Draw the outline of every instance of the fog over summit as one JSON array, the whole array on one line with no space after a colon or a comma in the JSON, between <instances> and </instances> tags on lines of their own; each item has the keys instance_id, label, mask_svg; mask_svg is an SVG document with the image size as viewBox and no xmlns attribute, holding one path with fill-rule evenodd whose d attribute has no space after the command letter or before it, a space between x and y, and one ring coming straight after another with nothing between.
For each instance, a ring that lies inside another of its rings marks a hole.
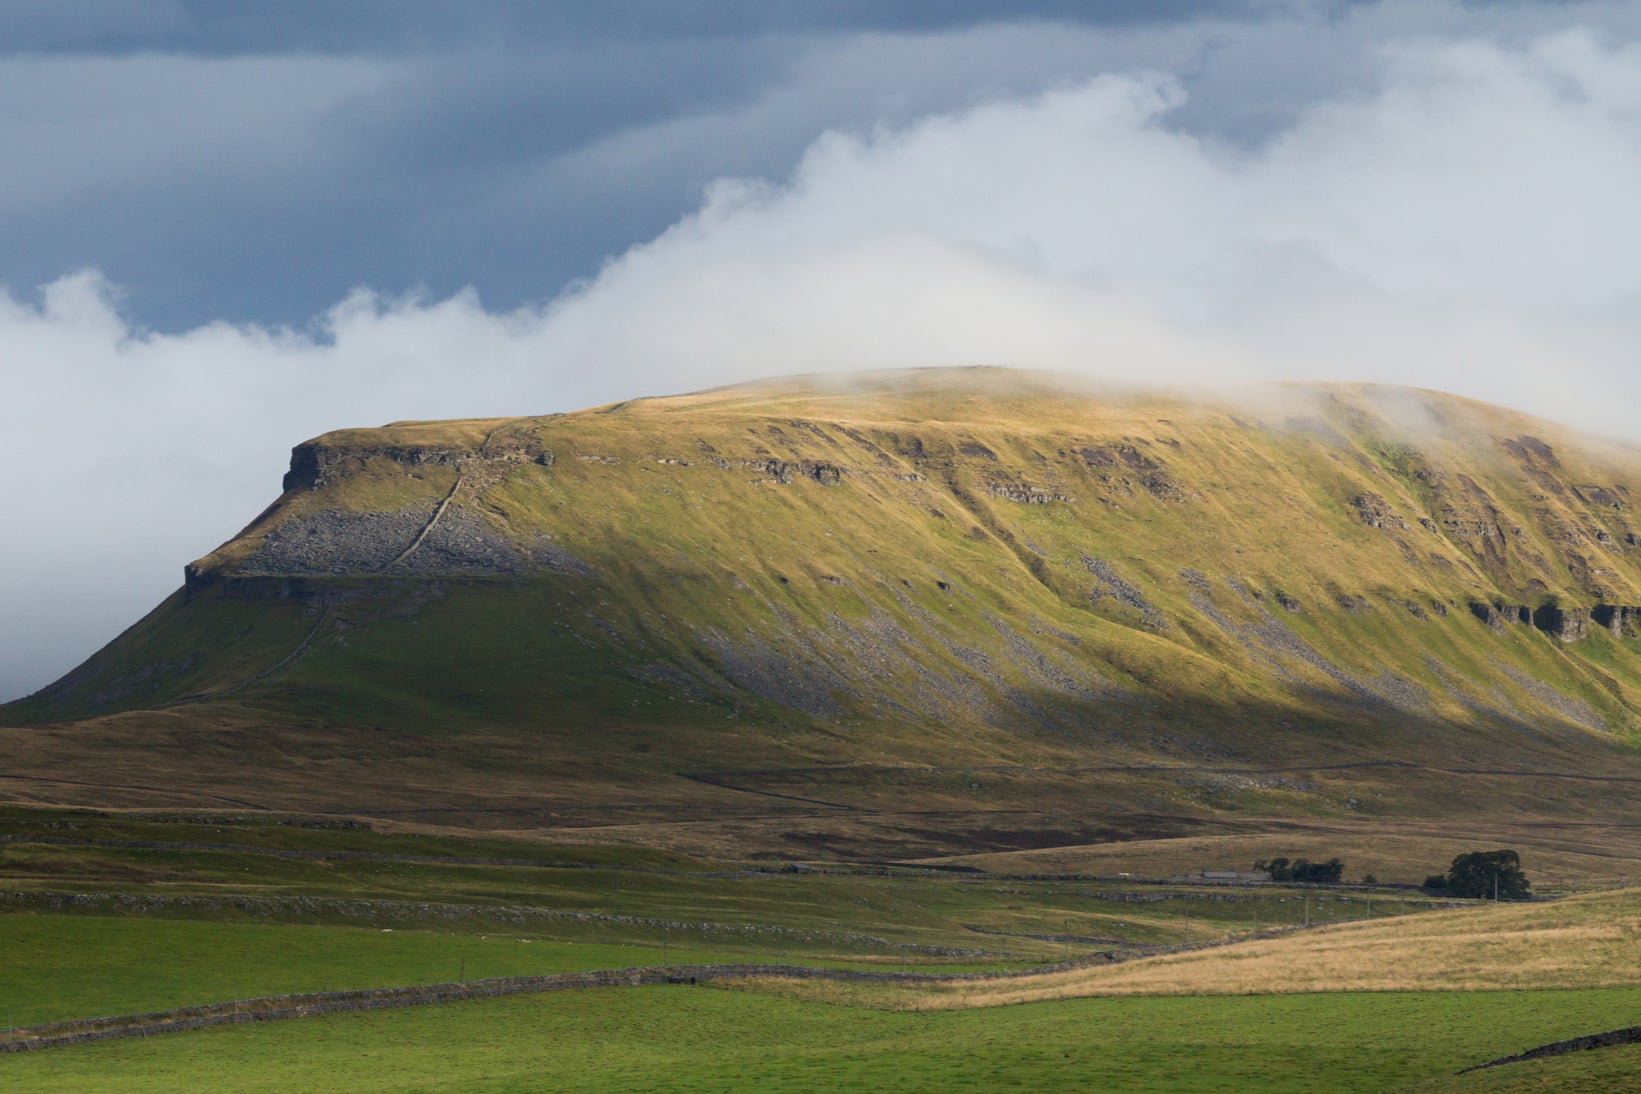
<instances>
[{"instance_id":1,"label":"fog over summit","mask_svg":"<svg viewBox=\"0 0 1641 1094\"><path fill-rule=\"evenodd\" d=\"M0 698L46 684L178 584L182 565L228 537L270 497L291 444L331 428L403 419L540 413L786 373L973 364L1068 370L1115 382L1207 388L1260 380L1369 380L1443 389L1632 437L1640 324L1641 24L1630 5L1398 4L1221 9L1100 25L977 18L938 25L765 27L756 35L593 37L620 72L524 83L522 73L569 41L563 28L502 47L464 39L447 54L399 45L246 55L183 36L175 50L62 43L0 58L16 97L0 121L10 148L0 209L11 287L0 299L0 438L14 482L9 535L0 540ZM463 92L420 115L383 113L393 94L432 72ZM160 199L179 172L193 208ZM683 89L665 108L663 71ZM709 74L702 58L736 58Z\"/></svg>"}]
</instances>

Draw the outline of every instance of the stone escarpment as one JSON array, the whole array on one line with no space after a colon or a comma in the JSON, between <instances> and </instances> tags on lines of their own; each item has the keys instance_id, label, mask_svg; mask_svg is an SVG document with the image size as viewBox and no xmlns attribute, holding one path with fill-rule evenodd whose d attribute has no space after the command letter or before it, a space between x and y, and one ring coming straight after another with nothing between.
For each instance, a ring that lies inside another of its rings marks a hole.
<instances>
[{"instance_id":1,"label":"stone escarpment","mask_svg":"<svg viewBox=\"0 0 1641 1094\"><path fill-rule=\"evenodd\" d=\"M1512 625L1526 626L1572 644L1602 627L1615 638L1641 638L1641 609L1622 602L1623 571L1631 564L1621 556L1641 546L1641 535L1631 526L1630 488L1623 483L1599 484L1578 478L1549 443L1530 433L1495 439L1494 457L1514 474L1487 478L1436 463L1414 445L1373 440L1364 446L1374 458L1371 466L1388 491L1361 491L1347 500L1359 523L1386 535L1413 566L1453 568L1430 545L1442 541L1463 553L1460 572L1492 583L1503 595L1473 596L1468 603L1472 614L1499 635Z\"/></svg>"},{"instance_id":2,"label":"stone escarpment","mask_svg":"<svg viewBox=\"0 0 1641 1094\"><path fill-rule=\"evenodd\" d=\"M1553 602L1534 606L1507 603L1501 600L1491 602L1478 600L1471 603L1471 612L1496 633L1502 633L1509 624L1529 626L1567 642L1578 642L1588 637L1593 627L1605 628L1613 638L1641 638L1641 606L1598 604L1591 607L1569 607Z\"/></svg>"},{"instance_id":3,"label":"stone escarpment","mask_svg":"<svg viewBox=\"0 0 1641 1094\"><path fill-rule=\"evenodd\" d=\"M293 447L289 469L281 486L286 492L312 490L365 470L373 460L385 460L415 475L426 469L449 468L465 471L484 463L499 465L532 462L551 467L555 460L554 453L514 423L504 423L470 444L446 443L333 441L323 437Z\"/></svg>"},{"instance_id":4,"label":"stone escarpment","mask_svg":"<svg viewBox=\"0 0 1641 1094\"><path fill-rule=\"evenodd\" d=\"M428 467L456 467L464 460L473 458L477 453L442 446L414 445L344 446L310 442L293 448L290 467L283 479L282 486L285 491L310 490L324 485L343 475L361 470L371 458L383 458L409 468Z\"/></svg>"},{"instance_id":5,"label":"stone escarpment","mask_svg":"<svg viewBox=\"0 0 1641 1094\"><path fill-rule=\"evenodd\" d=\"M440 444L342 444L313 441L294 447L282 498L242 537L249 547L230 560L212 556L185 568L185 584L190 589L223 580L287 577L366 576L514 577L539 570L591 572L546 535L517 535L481 507L485 490L499 480L508 467L528 462L549 468L555 460L551 450L513 436L499 442L494 432L480 444L471 446ZM308 498L351 477L380 474L384 468L414 485L433 481L431 476L454 477L443 495L389 509L361 509L330 505L294 512Z\"/></svg>"},{"instance_id":6,"label":"stone escarpment","mask_svg":"<svg viewBox=\"0 0 1641 1094\"><path fill-rule=\"evenodd\" d=\"M435 523L424 509L383 513L328 510L289 520L267 535L259 549L236 567L235 576L364 575L516 576L536 569L570 567L571 561L549 540L539 537L535 544L523 544L500 532L480 515L465 508L450 508ZM189 571L195 581L201 576Z\"/></svg>"},{"instance_id":7,"label":"stone escarpment","mask_svg":"<svg viewBox=\"0 0 1641 1094\"><path fill-rule=\"evenodd\" d=\"M185 568L185 586L191 589L220 582L275 577L407 577L514 578L543 573L593 575L593 568L574 556L549 533L513 527L507 510L488 497L492 488L523 466L546 475L559 460L554 451L533 438L522 421L503 424L475 444L307 442L293 449L282 497L243 534L220 551ZM835 462L811 459L786 459L764 453L729 459L704 446L710 454L696 465L745 476L747 484L785 486L801 482L835 487L851 473ZM407 484L423 498L391 509L308 503L345 489L349 481L374 478ZM577 463L615 467L631 462L689 468L692 460L655 455L636 462L604 453L576 452ZM452 482L441 496L429 495L427 487L443 479Z\"/></svg>"}]
</instances>

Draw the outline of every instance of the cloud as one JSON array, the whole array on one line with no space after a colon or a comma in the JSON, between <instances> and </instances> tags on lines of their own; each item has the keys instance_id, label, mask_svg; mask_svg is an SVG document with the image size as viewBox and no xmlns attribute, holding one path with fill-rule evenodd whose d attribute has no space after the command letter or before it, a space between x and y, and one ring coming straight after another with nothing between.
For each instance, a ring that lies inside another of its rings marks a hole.
<instances>
[{"instance_id":1,"label":"cloud","mask_svg":"<svg viewBox=\"0 0 1641 1094\"><path fill-rule=\"evenodd\" d=\"M926 31L998 19L995 0L947 0L934 6L923 0L875 0L871 3L815 3L811 0L723 0L682 5L670 0L624 0L619 6L587 0L543 4L525 0L471 0L457 8L437 0L355 0L342 6L325 0L286 0L277 11L254 5L225 5L197 0L9 0L0 26L11 49L39 52L83 49L89 45L120 52L183 48L205 53L324 52L480 39L549 40L584 45L612 41L650 41L716 37L874 30ZM1076 0L1010 0L1009 19L1051 19L1110 25L1186 20L1213 14L1244 18L1261 10L1260 0L1109 0L1094 7Z\"/></svg>"},{"instance_id":2,"label":"cloud","mask_svg":"<svg viewBox=\"0 0 1641 1094\"><path fill-rule=\"evenodd\" d=\"M1383 52L1380 84L1366 93L1316 103L1255 149L1201 139L1170 124L1185 98L1178 80L1162 75L1103 76L1068 89L924 119L905 128L822 137L786 183L719 182L699 212L612 263L589 286L555 306L553 328L588 359L677 364L680 377L936 361L974 361L1146 375L1192 385L1230 374L1342 379L1373 378L1448 388L1547 410L1605 429L1626 428L1618 406L1588 400L1590 390L1632 389L1626 374L1641 280L1641 224L1626 212L1641 175L1641 51L1574 30L1511 49L1480 42L1405 44Z\"/></svg>"},{"instance_id":3,"label":"cloud","mask_svg":"<svg viewBox=\"0 0 1641 1094\"><path fill-rule=\"evenodd\" d=\"M0 282L23 290L85 265L100 268L123 286L143 323L178 331L213 319L299 325L361 282L392 293L423 283L442 295L473 284L494 307L540 301L691 211L708 181L728 174L784 178L819 132L856 132L1077 84L1100 72L1169 72L1190 95L1169 124L1207 140L1252 147L1290 126L1309 104L1375 86L1374 43L1407 37L1482 38L1515 47L1573 21L1622 38L1641 32L1641 7L1628 0L1469 3L1458 0L1247 0L1152 3L878 3L528 4L513 0L461 6L396 0L344 5L210 5L187 0L32 0L0 6Z\"/></svg>"},{"instance_id":4,"label":"cloud","mask_svg":"<svg viewBox=\"0 0 1641 1094\"><path fill-rule=\"evenodd\" d=\"M1255 143L1216 138L1179 123L1192 108L1185 81L1165 72L1106 73L1043 93L1005 93L896 124L830 131L814 141L784 180L724 179L711 186L698 209L546 305L491 312L472 290L441 298L354 292L302 329L217 322L170 334L145 329L123 313L118 289L94 271L62 276L29 300L0 294L0 432L7 455L12 536L0 538L0 693L24 692L67 668L176 586L180 565L210 550L271 499L290 444L327 429L409 418L537 413L788 372L975 363L1056 368L1194 388L1255 378L1375 379L1437 387L1521 406L1603 430L1635 432L1626 410L1641 392L1630 365L1641 330L1641 227L1631 209L1641 182L1641 51L1589 31L1565 31L1520 42L1411 39L1376 53L1364 85L1311 101Z\"/></svg>"}]
</instances>

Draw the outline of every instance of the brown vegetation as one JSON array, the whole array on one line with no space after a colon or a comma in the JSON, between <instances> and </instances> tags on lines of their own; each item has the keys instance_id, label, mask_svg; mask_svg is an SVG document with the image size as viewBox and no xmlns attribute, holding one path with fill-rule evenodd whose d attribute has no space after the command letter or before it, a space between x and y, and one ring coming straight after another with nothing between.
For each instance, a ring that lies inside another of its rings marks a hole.
<instances>
[{"instance_id":1,"label":"brown vegetation","mask_svg":"<svg viewBox=\"0 0 1641 1094\"><path fill-rule=\"evenodd\" d=\"M1225 995L1352 991L1512 990L1559 988L1631 987L1641 963L1641 889L1578 896L1547 904L1476 905L1407 917L1396 916L1394 901L1380 906L1383 917L1123 963L995 982L918 985L801 984L785 981L760 981L755 990L892 1009L946 1009L1000 1005L1097 995Z\"/></svg>"}]
</instances>

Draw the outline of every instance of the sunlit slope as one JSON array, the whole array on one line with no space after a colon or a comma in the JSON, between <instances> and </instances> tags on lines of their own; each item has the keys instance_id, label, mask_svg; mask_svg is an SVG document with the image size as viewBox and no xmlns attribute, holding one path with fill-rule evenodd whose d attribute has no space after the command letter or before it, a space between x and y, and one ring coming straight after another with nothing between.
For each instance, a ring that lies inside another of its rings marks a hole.
<instances>
[{"instance_id":1,"label":"sunlit slope","mask_svg":"<svg viewBox=\"0 0 1641 1094\"><path fill-rule=\"evenodd\" d=\"M1247 937L1233 945L1187 950L1110 965L1096 965L1000 981L865 985L772 980L752 985L753 990L891 1009L929 1010L1012 1005L1094 995L1256 995L1319 992L1487 991L1634 987L1634 964L1641 955L1641 894L1631 889L1582 895L1547 904L1472 904L1432 913L1409 915L1392 899L1364 905L1360 894L1350 897L1349 920L1310 930L1257 934L1252 922L1246 924ZM1321 892L1310 897L1319 923L1330 895L1338 909L1338 895Z\"/></svg>"},{"instance_id":2,"label":"sunlit slope","mask_svg":"<svg viewBox=\"0 0 1641 1094\"><path fill-rule=\"evenodd\" d=\"M5 713L13 724L178 703L414 732L529 731L573 751L594 725L632 763L720 766L857 763L1137 763L1160 759L1449 762L1554 769L1568 758L1627 755L1641 704L1641 557L1631 496L1641 485L1641 455L1510 411L1434 393L1377 387L1284 388L1217 404L1079 390L1060 377L986 369L883 374L849 384L791 379L535 418L423 423L332 433L297 448L284 495L246 530L189 569L189 587L67 679Z\"/></svg>"}]
</instances>

